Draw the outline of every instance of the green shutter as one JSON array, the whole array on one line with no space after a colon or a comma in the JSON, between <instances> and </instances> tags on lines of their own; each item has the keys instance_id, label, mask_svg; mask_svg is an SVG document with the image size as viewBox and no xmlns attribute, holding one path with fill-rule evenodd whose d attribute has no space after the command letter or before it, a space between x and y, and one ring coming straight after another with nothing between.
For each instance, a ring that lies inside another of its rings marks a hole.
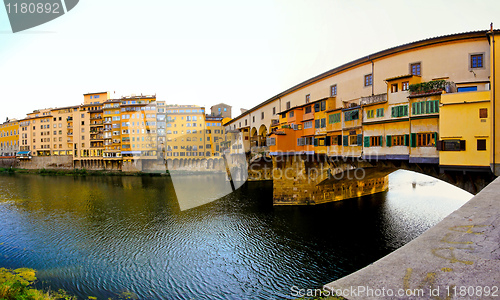
<instances>
[{"instance_id":1,"label":"green shutter","mask_svg":"<svg viewBox=\"0 0 500 300\"><path fill-rule=\"evenodd\" d=\"M349 146L349 136L343 136L343 146Z\"/></svg>"},{"instance_id":2,"label":"green shutter","mask_svg":"<svg viewBox=\"0 0 500 300\"><path fill-rule=\"evenodd\" d=\"M408 106L406 105L404 106L403 107L403 116L408 116Z\"/></svg>"},{"instance_id":3,"label":"green shutter","mask_svg":"<svg viewBox=\"0 0 500 300\"><path fill-rule=\"evenodd\" d=\"M326 146L330 146L331 144L331 139L332 137L331 136L327 136L325 140L325 144Z\"/></svg>"},{"instance_id":4,"label":"green shutter","mask_svg":"<svg viewBox=\"0 0 500 300\"><path fill-rule=\"evenodd\" d=\"M379 146L384 146L382 145L383 137L384 136L379 136Z\"/></svg>"},{"instance_id":5,"label":"green shutter","mask_svg":"<svg viewBox=\"0 0 500 300\"><path fill-rule=\"evenodd\" d=\"M314 138L314 146L318 146L318 138Z\"/></svg>"},{"instance_id":6,"label":"green shutter","mask_svg":"<svg viewBox=\"0 0 500 300\"><path fill-rule=\"evenodd\" d=\"M404 144L405 146L409 146L409 134L405 134L404 137Z\"/></svg>"},{"instance_id":7,"label":"green shutter","mask_svg":"<svg viewBox=\"0 0 500 300\"><path fill-rule=\"evenodd\" d=\"M386 138L386 143L387 147L391 147L391 141L392 143L391 135L387 135Z\"/></svg>"},{"instance_id":8,"label":"green shutter","mask_svg":"<svg viewBox=\"0 0 500 300\"><path fill-rule=\"evenodd\" d=\"M363 136L362 134L358 134L357 137L357 144L358 146L362 146L363 142Z\"/></svg>"},{"instance_id":9,"label":"green shutter","mask_svg":"<svg viewBox=\"0 0 500 300\"><path fill-rule=\"evenodd\" d=\"M412 114L415 115L416 113L416 103L414 103L416 102L412 103Z\"/></svg>"},{"instance_id":10,"label":"green shutter","mask_svg":"<svg viewBox=\"0 0 500 300\"><path fill-rule=\"evenodd\" d=\"M396 111L396 107L392 107L391 110L391 115L392 117L396 117L396 113L395 113Z\"/></svg>"},{"instance_id":11,"label":"green shutter","mask_svg":"<svg viewBox=\"0 0 500 300\"><path fill-rule=\"evenodd\" d=\"M435 131L433 135L434 137L434 143L435 141L434 145L437 146L438 140L438 133L436 132Z\"/></svg>"},{"instance_id":12,"label":"green shutter","mask_svg":"<svg viewBox=\"0 0 500 300\"><path fill-rule=\"evenodd\" d=\"M410 146L412 147L416 147L417 143L416 133L411 133Z\"/></svg>"},{"instance_id":13,"label":"green shutter","mask_svg":"<svg viewBox=\"0 0 500 300\"><path fill-rule=\"evenodd\" d=\"M364 138L364 147L370 147L370 137L366 136Z\"/></svg>"},{"instance_id":14,"label":"green shutter","mask_svg":"<svg viewBox=\"0 0 500 300\"><path fill-rule=\"evenodd\" d=\"M340 146L342 145L342 135L338 135L337 138L337 145Z\"/></svg>"}]
</instances>

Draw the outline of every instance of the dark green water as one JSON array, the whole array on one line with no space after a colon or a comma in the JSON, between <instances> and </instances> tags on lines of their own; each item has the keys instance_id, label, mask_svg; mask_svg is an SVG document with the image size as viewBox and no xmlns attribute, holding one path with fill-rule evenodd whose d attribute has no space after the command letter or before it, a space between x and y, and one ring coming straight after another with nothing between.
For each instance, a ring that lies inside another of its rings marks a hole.
<instances>
[{"instance_id":1,"label":"dark green water","mask_svg":"<svg viewBox=\"0 0 500 300\"><path fill-rule=\"evenodd\" d=\"M180 211L170 179L163 177L83 177L22 175L0 175L0 267L12 268L27 267L37 269L38 288L64 289L84 299L93 295L101 299L118 298L121 292L133 292L141 299L268 299L291 298L291 285L303 288L317 288L363 267L410 241L466 202L472 195L428 177L404 171L391 174L389 191L371 196L313 207L272 207L272 183L248 183L234 193L208 204L184 211ZM207 186L211 184L210 178L206 177Z\"/></svg>"}]
</instances>

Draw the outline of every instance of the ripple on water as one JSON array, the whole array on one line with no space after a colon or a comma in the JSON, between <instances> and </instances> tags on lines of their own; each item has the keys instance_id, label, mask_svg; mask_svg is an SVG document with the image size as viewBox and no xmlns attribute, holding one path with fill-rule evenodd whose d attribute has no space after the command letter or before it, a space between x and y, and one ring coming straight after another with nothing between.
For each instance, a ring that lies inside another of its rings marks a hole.
<instances>
[{"instance_id":1,"label":"ripple on water","mask_svg":"<svg viewBox=\"0 0 500 300\"><path fill-rule=\"evenodd\" d=\"M391 175L391 189L386 193L314 207L296 208L272 207L272 186L264 184L246 184L236 192L212 203L186 211L180 211L170 181L163 177L76 177L0 176L0 266L13 267L30 267L39 270L40 287L50 285L52 289L62 288L83 298L91 295L106 299L125 291L135 292L141 299L251 299L289 298L291 284L304 288L315 288L365 266L415 237L447 214L451 207L455 209L469 199L461 194L462 200L453 199L450 190L444 199L436 190L443 190L442 184L421 177L422 184L413 189L410 182L420 179L413 174ZM438 198L444 205L436 204Z\"/></svg>"}]
</instances>

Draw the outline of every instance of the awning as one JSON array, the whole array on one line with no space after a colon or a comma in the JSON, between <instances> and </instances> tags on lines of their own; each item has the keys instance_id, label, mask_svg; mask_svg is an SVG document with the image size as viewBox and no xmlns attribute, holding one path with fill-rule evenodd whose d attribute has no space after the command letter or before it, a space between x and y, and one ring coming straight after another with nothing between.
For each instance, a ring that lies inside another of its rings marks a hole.
<instances>
[{"instance_id":1,"label":"awning","mask_svg":"<svg viewBox=\"0 0 500 300\"><path fill-rule=\"evenodd\" d=\"M15 155L19 156L24 155L28 155L32 152L30 151L20 151Z\"/></svg>"},{"instance_id":2,"label":"awning","mask_svg":"<svg viewBox=\"0 0 500 300\"><path fill-rule=\"evenodd\" d=\"M141 152L142 151L122 151L121 154L139 154L140 156Z\"/></svg>"}]
</instances>

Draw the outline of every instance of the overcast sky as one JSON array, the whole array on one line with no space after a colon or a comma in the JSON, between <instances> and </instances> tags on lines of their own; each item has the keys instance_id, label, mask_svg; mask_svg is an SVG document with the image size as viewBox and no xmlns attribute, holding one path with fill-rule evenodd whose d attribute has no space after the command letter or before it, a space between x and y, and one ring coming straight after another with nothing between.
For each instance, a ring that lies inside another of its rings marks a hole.
<instances>
[{"instance_id":1,"label":"overcast sky","mask_svg":"<svg viewBox=\"0 0 500 300\"><path fill-rule=\"evenodd\" d=\"M55 20L29 30L12 34L5 9L0 8L0 83L1 93L0 122L8 118L22 118L34 109L75 105L83 102L83 93L110 91L114 97L136 94L156 94L158 99L173 104L194 104L208 107L221 102L233 105L233 117L239 114L239 108L250 108L300 82L352 60L390 47L431 37L468 31L489 29L490 21L500 29L500 1L421 1L397 1L315 0L301 1L289 0L217 1L143 0L139 1L107 0L82 0L73 10Z\"/></svg>"}]
</instances>

